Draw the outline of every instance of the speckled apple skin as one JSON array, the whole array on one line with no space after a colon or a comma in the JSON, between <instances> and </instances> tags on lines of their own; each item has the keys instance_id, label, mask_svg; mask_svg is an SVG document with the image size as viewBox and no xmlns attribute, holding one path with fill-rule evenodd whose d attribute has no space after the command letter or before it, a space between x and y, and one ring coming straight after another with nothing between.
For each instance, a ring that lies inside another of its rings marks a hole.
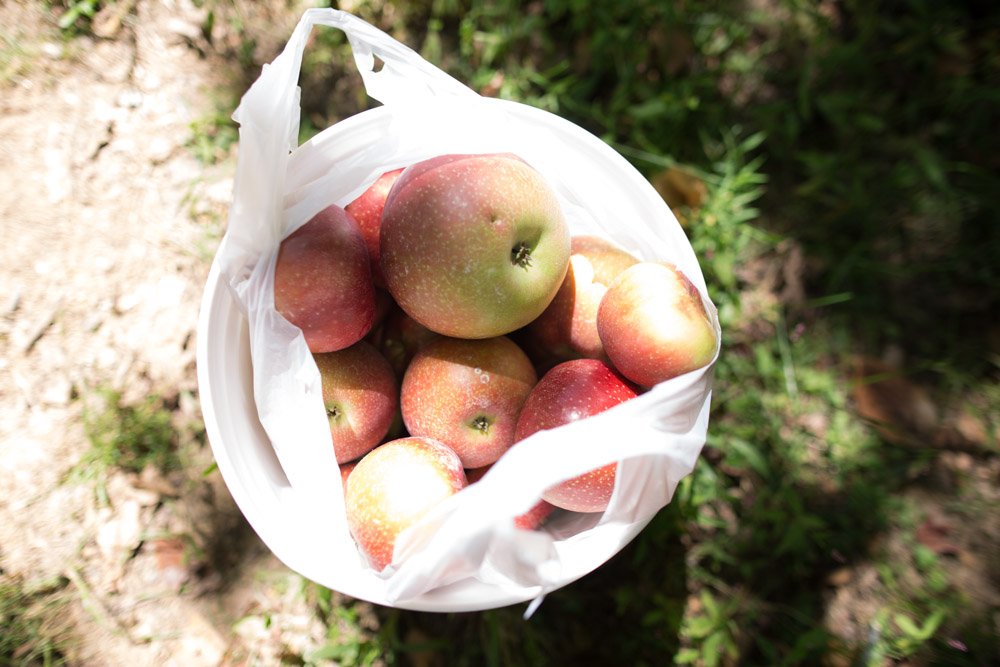
<instances>
[{"instance_id":1,"label":"speckled apple skin","mask_svg":"<svg viewBox=\"0 0 1000 667\"><path fill-rule=\"evenodd\" d=\"M640 261L628 252L601 238L590 236L576 236L571 239L570 264L565 277L553 300L543 313L529 324L528 328L542 346L550 350L563 360L579 358L607 359L598 333L596 320L599 304L609 285L618 274Z\"/></svg>"},{"instance_id":2,"label":"speckled apple skin","mask_svg":"<svg viewBox=\"0 0 1000 667\"><path fill-rule=\"evenodd\" d=\"M439 156L407 167L390 191L383 214L380 247L383 274L396 301L411 317L435 332L454 337L479 339L500 336L527 324L543 311L559 288L567 269L570 251L569 231L554 191L536 170L512 154ZM531 250L531 267L522 267L512 262L512 250L523 244Z\"/></svg>"},{"instance_id":3,"label":"speckled apple skin","mask_svg":"<svg viewBox=\"0 0 1000 667\"><path fill-rule=\"evenodd\" d=\"M386 359L367 341L360 341L351 347L334 352L312 355L320 372L322 394L338 463L350 461L364 455L382 441L392 425L398 406L398 384L395 373Z\"/></svg>"},{"instance_id":4,"label":"speckled apple skin","mask_svg":"<svg viewBox=\"0 0 1000 667\"><path fill-rule=\"evenodd\" d=\"M515 439L520 441L540 430L553 428L596 414L637 396L637 390L600 360L580 359L564 362L554 367L541 378L526 401L517 424ZM576 512L601 512L606 509L613 493L617 464L612 463L551 487L542 494L542 498L557 507Z\"/></svg>"},{"instance_id":5,"label":"speckled apple skin","mask_svg":"<svg viewBox=\"0 0 1000 667\"><path fill-rule=\"evenodd\" d=\"M661 262L642 262L624 271L612 282L600 304L597 321L600 336L611 362L627 378L640 385L647 387L708 365L714 357L718 343L715 330L697 288L675 265Z\"/></svg>"},{"instance_id":6,"label":"speckled apple skin","mask_svg":"<svg viewBox=\"0 0 1000 667\"><path fill-rule=\"evenodd\" d=\"M290 322L301 329L310 350L315 353L330 352L346 348L363 338L373 326L375 315L375 296L367 250L361 230L354 218L337 206L329 206L282 241L275 266L274 287L275 309Z\"/></svg>"},{"instance_id":7,"label":"speckled apple skin","mask_svg":"<svg viewBox=\"0 0 1000 667\"><path fill-rule=\"evenodd\" d=\"M368 251L372 276L375 285L382 288L387 286L381 270L380 257L380 238L381 221L386 199L391 188L404 169L400 168L382 174L375 182L356 199L346 206L345 210L355 218L362 231Z\"/></svg>"},{"instance_id":8,"label":"speckled apple skin","mask_svg":"<svg viewBox=\"0 0 1000 667\"><path fill-rule=\"evenodd\" d=\"M401 407L405 425L411 435L431 437L444 442L458 454L466 468L476 468L494 463L513 443L515 429L522 406L537 381L537 376L529 357L514 343L504 336L485 339L461 339L439 336L420 349L409 364L403 379L401 391ZM485 433L475 426L476 419L484 419L489 424Z\"/></svg>"},{"instance_id":9,"label":"speckled apple skin","mask_svg":"<svg viewBox=\"0 0 1000 667\"><path fill-rule=\"evenodd\" d=\"M513 518L515 527L524 530L535 530L539 528L547 521L550 516L557 508L551 504L544 500L540 500L526 512ZM466 474L469 486L481 480L482 478L492 465L482 467L473 469L466 469Z\"/></svg>"},{"instance_id":10,"label":"speckled apple skin","mask_svg":"<svg viewBox=\"0 0 1000 667\"><path fill-rule=\"evenodd\" d=\"M381 572L392 560L396 539L402 531L419 521L428 511L465 487L467 480L458 456L444 444L429 438L408 437L389 442L374 449L358 463L348 478L345 499L347 521L350 532L374 569Z\"/></svg>"}]
</instances>

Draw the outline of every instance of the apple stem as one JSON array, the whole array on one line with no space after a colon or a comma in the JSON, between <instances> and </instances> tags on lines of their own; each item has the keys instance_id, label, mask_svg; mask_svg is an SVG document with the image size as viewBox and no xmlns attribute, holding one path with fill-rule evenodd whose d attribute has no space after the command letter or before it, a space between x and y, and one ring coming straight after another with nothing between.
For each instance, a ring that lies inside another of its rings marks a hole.
<instances>
[{"instance_id":1,"label":"apple stem","mask_svg":"<svg viewBox=\"0 0 1000 667\"><path fill-rule=\"evenodd\" d=\"M480 416L472 421L472 426L478 430L484 435L488 434L489 428L489 420L484 416Z\"/></svg>"},{"instance_id":2,"label":"apple stem","mask_svg":"<svg viewBox=\"0 0 1000 667\"><path fill-rule=\"evenodd\" d=\"M519 266L525 269L531 267L532 263L531 252L531 248L523 242L519 242L511 251L511 260L512 264Z\"/></svg>"}]
</instances>

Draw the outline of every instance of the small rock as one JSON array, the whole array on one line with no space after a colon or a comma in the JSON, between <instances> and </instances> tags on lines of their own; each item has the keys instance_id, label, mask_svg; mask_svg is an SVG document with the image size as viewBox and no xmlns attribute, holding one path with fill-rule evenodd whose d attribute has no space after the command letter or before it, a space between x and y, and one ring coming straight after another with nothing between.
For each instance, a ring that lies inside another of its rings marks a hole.
<instances>
[{"instance_id":1,"label":"small rock","mask_svg":"<svg viewBox=\"0 0 1000 667\"><path fill-rule=\"evenodd\" d=\"M50 42L46 42L41 45L41 51L43 55L53 60L60 60L63 54L63 47L58 44Z\"/></svg>"},{"instance_id":2,"label":"small rock","mask_svg":"<svg viewBox=\"0 0 1000 667\"><path fill-rule=\"evenodd\" d=\"M143 94L139 91L133 88L128 88L121 91L116 101L119 106L125 108L137 108L142 105L144 98Z\"/></svg>"},{"instance_id":3,"label":"small rock","mask_svg":"<svg viewBox=\"0 0 1000 667\"><path fill-rule=\"evenodd\" d=\"M41 393L41 402L51 405L60 406L65 406L71 401L73 386L69 379L64 377L58 377L48 383L47 388Z\"/></svg>"},{"instance_id":4,"label":"small rock","mask_svg":"<svg viewBox=\"0 0 1000 667\"><path fill-rule=\"evenodd\" d=\"M141 512L139 503L133 500L122 503L114 517L99 527L96 538L96 542L104 558L114 563L120 560L124 552L134 549L140 542L142 534L142 525L140 519Z\"/></svg>"},{"instance_id":5,"label":"small rock","mask_svg":"<svg viewBox=\"0 0 1000 667\"><path fill-rule=\"evenodd\" d=\"M167 23L167 30L179 36L185 37L191 40L197 40L202 34L201 28L192 22L176 18L171 18Z\"/></svg>"},{"instance_id":6,"label":"small rock","mask_svg":"<svg viewBox=\"0 0 1000 667\"><path fill-rule=\"evenodd\" d=\"M162 137L155 137L147 147L151 161L156 164L166 161L173 153L175 149L174 143Z\"/></svg>"},{"instance_id":7,"label":"small rock","mask_svg":"<svg viewBox=\"0 0 1000 667\"><path fill-rule=\"evenodd\" d=\"M140 303L142 299L141 291L137 291L121 296L115 301L115 310L119 313L125 313L132 309Z\"/></svg>"}]
</instances>

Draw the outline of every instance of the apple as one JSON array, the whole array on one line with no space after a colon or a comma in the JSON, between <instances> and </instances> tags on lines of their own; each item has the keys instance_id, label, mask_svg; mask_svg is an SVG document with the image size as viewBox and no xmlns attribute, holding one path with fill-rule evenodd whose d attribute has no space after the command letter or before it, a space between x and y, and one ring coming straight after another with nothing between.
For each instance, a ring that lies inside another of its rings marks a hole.
<instances>
[{"instance_id":1,"label":"apple","mask_svg":"<svg viewBox=\"0 0 1000 667\"><path fill-rule=\"evenodd\" d=\"M361 459L348 478L345 499L347 521L350 532L374 569L381 571L392 562L395 543L399 534L416 523L433 508L465 487L467 480L458 455L444 444L430 438L408 437L395 440L377 447Z\"/></svg>"},{"instance_id":2,"label":"apple","mask_svg":"<svg viewBox=\"0 0 1000 667\"><path fill-rule=\"evenodd\" d=\"M404 169L400 168L382 174L375 182L358 197L346 206L345 210L357 220L364 236L369 256L373 280L376 286L385 288L386 284L381 269L380 263L379 240L382 216L386 198L392 186Z\"/></svg>"},{"instance_id":3,"label":"apple","mask_svg":"<svg viewBox=\"0 0 1000 667\"><path fill-rule=\"evenodd\" d=\"M597 320L598 332L610 360L623 375L637 384L647 387L708 365L714 357L718 343L715 329L698 290L682 271L672 264L661 262L643 262L626 269L612 282L600 304Z\"/></svg>"},{"instance_id":4,"label":"apple","mask_svg":"<svg viewBox=\"0 0 1000 667\"><path fill-rule=\"evenodd\" d=\"M440 335L428 329L409 316L400 308L394 307L387 316L384 325L379 348L383 355L387 358L401 380L414 355L427 343Z\"/></svg>"},{"instance_id":5,"label":"apple","mask_svg":"<svg viewBox=\"0 0 1000 667\"><path fill-rule=\"evenodd\" d=\"M529 332L536 337L540 345L565 360L581 357L602 359L606 357L598 332L596 323L598 307L609 285L615 277L627 268L639 263L639 259L608 241L594 236L576 236L571 239L570 264L561 286L550 304L542 314L528 325Z\"/></svg>"},{"instance_id":6,"label":"apple","mask_svg":"<svg viewBox=\"0 0 1000 667\"><path fill-rule=\"evenodd\" d=\"M399 305L413 318L435 332L454 337L478 339L501 336L529 323L547 307L563 280L569 261L570 235L556 194L540 173L514 154L480 154L476 155L443 155L414 164L403 171L389 193L384 210L380 239L381 265L389 290Z\"/></svg>"},{"instance_id":7,"label":"apple","mask_svg":"<svg viewBox=\"0 0 1000 667\"><path fill-rule=\"evenodd\" d=\"M637 390L604 362L592 359L578 359L561 363L550 370L540 379L523 406L515 432L516 441L520 441L541 430L554 428L598 413L637 396ZM617 463L612 463L567 480L544 491L541 498L557 507L577 512L601 512L607 508L614 488ZM614 443L608 443L608 447L614 447Z\"/></svg>"},{"instance_id":8,"label":"apple","mask_svg":"<svg viewBox=\"0 0 1000 667\"><path fill-rule=\"evenodd\" d=\"M332 352L312 355L320 372L322 394L338 463L348 462L363 455L380 443L390 430L398 408L398 383L393 369L376 348L366 341L360 341L348 348Z\"/></svg>"},{"instance_id":9,"label":"apple","mask_svg":"<svg viewBox=\"0 0 1000 667\"><path fill-rule=\"evenodd\" d=\"M382 352L382 343L385 333L385 326L389 313L398 307L386 289L376 287L374 290L375 298L375 314L373 324L369 331L362 339L372 344Z\"/></svg>"},{"instance_id":10,"label":"apple","mask_svg":"<svg viewBox=\"0 0 1000 667\"><path fill-rule=\"evenodd\" d=\"M350 476L359 461L352 461L347 463L341 464L339 466L343 490L346 496L347 483Z\"/></svg>"},{"instance_id":11,"label":"apple","mask_svg":"<svg viewBox=\"0 0 1000 667\"><path fill-rule=\"evenodd\" d=\"M405 425L410 435L431 437L444 442L458 454L465 468L477 468L494 462L514 443L514 432L522 405L538 380L532 362L523 351L506 336L483 339L463 339L439 336L419 350L408 366L402 382L400 405Z\"/></svg>"},{"instance_id":12,"label":"apple","mask_svg":"<svg viewBox=\"0 0 1000 667\"><path fill-rule=\"evenodd\" d=\"M548 520L550 516L557 508L553 505L544 500L540 500L535 505L523 514L519 515L514 518L514 523L515 527L525 530L534 530L540 527ZM480 481L485 474L492 466L491 465L473 469L468 469L465 471L469 485Z\"/></svg>"},{"instance_id":13,"label":"apple","mask_svg":"<svg viewBox=\"0 0 1000 667\"><path fill-rule=\"evenodd\" d=\"M375 295L364 237L355 219L340 207L331 205L309 220L281 242L276 262L274 280L274 308L287 320L301 329L311 353L323 353L344 349L362 339L372 327L375 316Z\"/></svg>"}]
</instances>

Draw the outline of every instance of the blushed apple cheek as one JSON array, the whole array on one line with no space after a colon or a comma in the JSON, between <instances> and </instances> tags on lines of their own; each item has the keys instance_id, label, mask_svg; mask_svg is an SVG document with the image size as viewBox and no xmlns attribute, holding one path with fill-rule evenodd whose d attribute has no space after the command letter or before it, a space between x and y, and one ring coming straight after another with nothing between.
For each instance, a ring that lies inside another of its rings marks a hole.
<instances>
[{"instance_id":1,"label":"blushed apple cheek","mask_svg":"<svg viewBox=\"0 0 1000 667\"><path fill-rule=\"evenodd\" d=\"M454 493L454 488L445 481L436 470L429 468L416 468L406 475L394 475L388 483L394 491L388 496L390 500L383 510L384 515L396 517L403 517L410 516L417 517L425 513L426 509L443 501Z\"/></svg>"},{"instance_id":2,"label":"blushed apple cheek","mask_svg":"<svg viewBox=\"0 0 1000 667\"><path fill-rule=\"evenodd\" d=\"M592 284L595 276L594 268L589 259L581 255L571 255L570 260L573 274L577 283L581 285L588 285Z\"/></svg>"}]
</instances>

